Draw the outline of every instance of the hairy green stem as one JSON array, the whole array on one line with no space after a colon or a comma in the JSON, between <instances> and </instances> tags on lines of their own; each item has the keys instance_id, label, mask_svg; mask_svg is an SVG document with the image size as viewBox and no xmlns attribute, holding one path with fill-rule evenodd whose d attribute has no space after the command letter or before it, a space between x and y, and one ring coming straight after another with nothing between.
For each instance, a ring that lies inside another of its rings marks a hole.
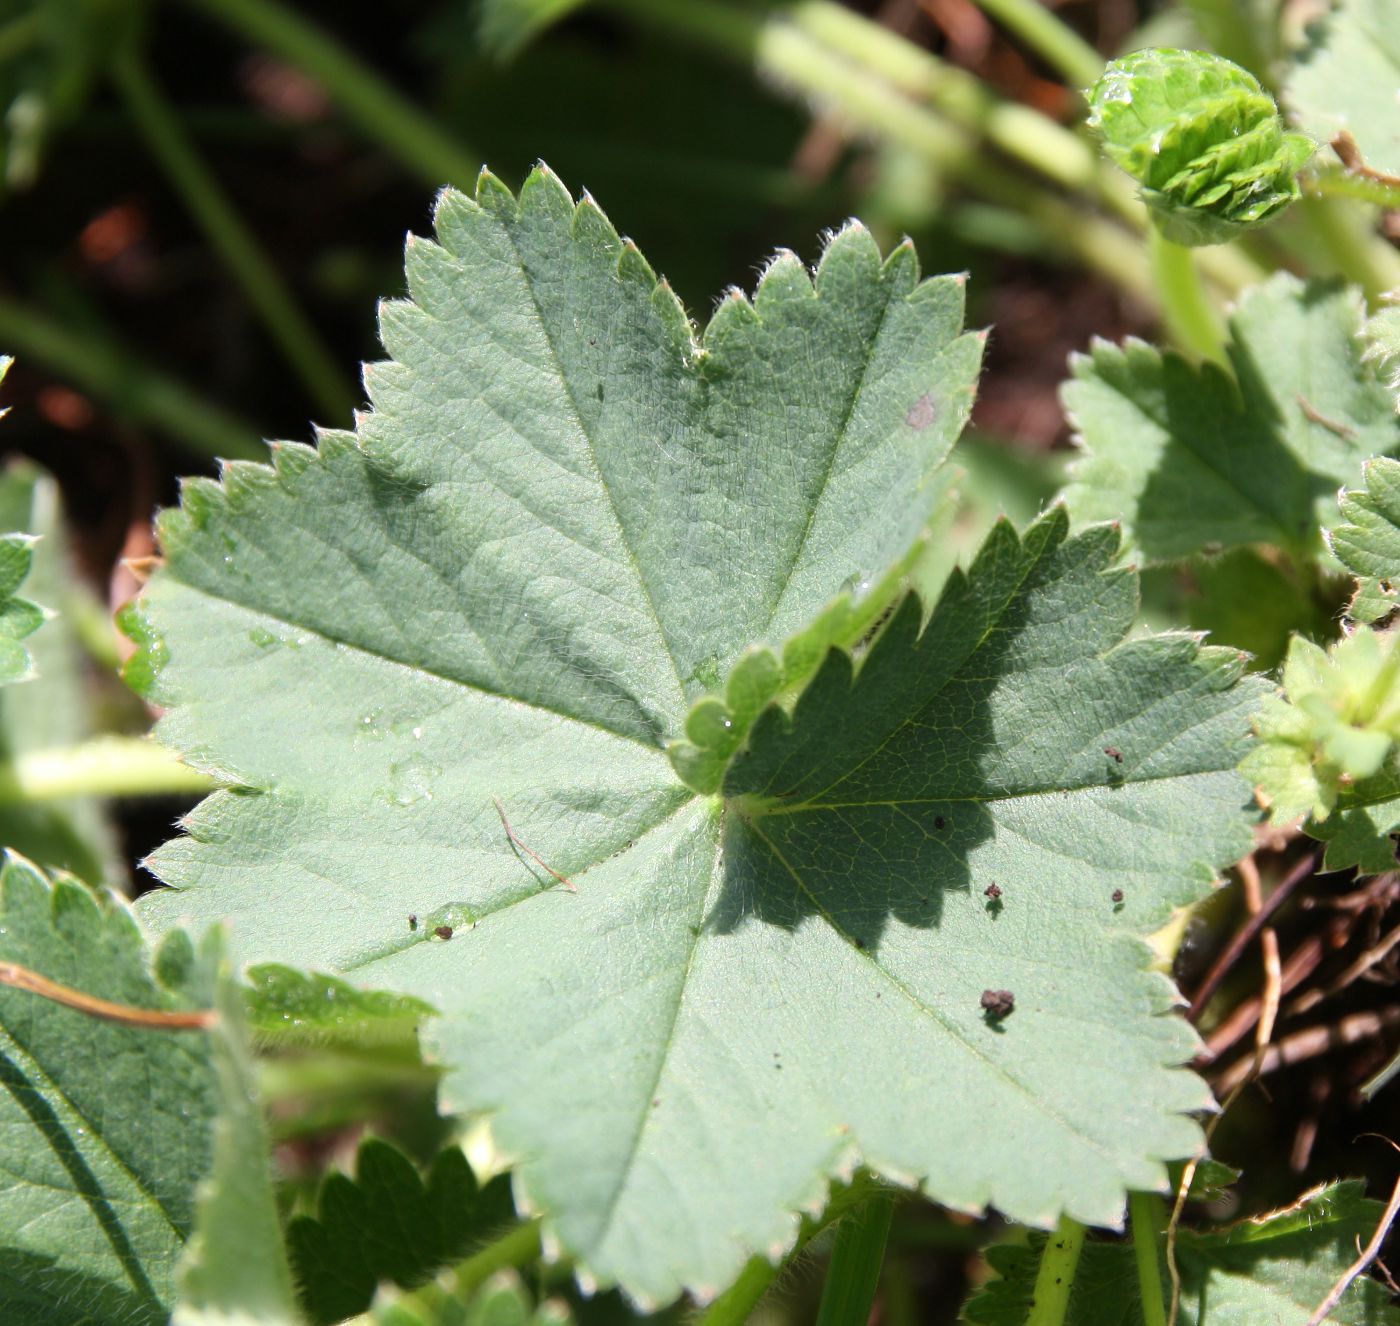
<instances>
[{"instance_id":1,"label":"hairy green stem","mask_svg":"<svg viewBox=\"0 0 1400 1326\"><path fill-rule=\"evenodd\" d=\"M1166 1311L1163 1292L1159 1242L1159 1231L1165 1228L1167 1216L1162 1200L1153 1193L1138 1193L1130 1194L1129 1209L1133 1249L1138 1278L1144 1326L1166 1326Z\"/></svg>"},{"instance_id":2,"label":"hairy green stem","mask_svg":"<svg viewBox=\"0 0 1400 1326\"><path fill-rule=\"evenodd\" d=\"M862 1173L850 1185L834 1194L819 1219L804 1221L793 1249L780 1261L775 1263L762 1256L752 1258L731 1287L716 1298L696 1321L696 1326L743 1326L782 1271L798 1257L815 1237L880 1192L879 1183Z\"/></svg>"},{"instance_id":3,"label":"hairy green stem","mask_svg":"<svg viewBox=\"0 0 1400 1326\"><path fill-rule=\"evenodd\" d=\"M468 147L442 128L336 40L289 7L271 0L188 0L255 43L268 48L318 82L368 139L376 142L434 187L450 183L466 189L473 187L481 164Z\"/></svg>"},{"instance_id":4,"label":"hairy green stem","mask_svg":"<svg viewBox=\"0 0 1400 1326\"><path fill-rule=\"evenodd\" d=\"M240 285L252 306L329 423L349 424L356 404L344 385L345 377L301 311L276 270L192 144L138 52L130 48L113 59L110 72L137 127L182 200Z\"/></svg>"},{"instance_id":5,"label":"hairy green stem","mask_svg":"<svg viewBox=\"0 0 1400 1326\"><path fill-rule=\"evenodd\" d=\"M1390 210L1400 210L1400 182L1347 169L1339 165L1328 165L1314 170L1307 178L1306 187L1311 191L1325 197L1339 197L1362 202Z\"/></svg>"},{"instance_id":6,"label":"hairy green stem","mask_svg":"<svg viewBox=\"0 0 1400 1326\"><path fill-rule=\"evenodd\" d=\"M1056 1230L1050 1234L1045 1244L1034 1288L1032 1306L1025 1326L1064 1326L1077 1266L1087 1233L1085 1226L1065 1215Z\"/></svg>"},{"instance_id":7,"label":"hairy green stem","mask_svg":"<svg viewBox=\"0 0 1400 1326\"><path fill-rule=\"evenodd\" d=\"M839 1224L817 1318L817 1326L866 1326L879 1282L896 1195L887 1191L875 1194L864 1205L847 1215Z\"/></svg>"},{"instance_id":8,"label":"hairy green stem","mask_svg":"<svg viewBox=\"0 0 1400 1326\"><path fill-rule=\"evenodd\" d=\"M0 345L19 356L27 356L86 391L105 400L115 413L161 430L190 451L209 458L266 460L267 450L252 429L156 369L135 358L113 340L89 331L79 332L18 301L0 296Z\"/></svg>"},{"instance_id":9,"label":"hairy green stem","mask_svg":"<svg viewBox=\"0 0 1400 1326\"><path fill-rule=\"evenodd\" d=\"M542 1248L539 1220L531 1220L518 1225L422 1287L397 1296L394 1301L410 1313L417 1311L429 1319L435 1319L444 1307L453 1302L463 1302L492 1275L501 1270L522 1267L540 1256ZM374 1317L367 1313L351 1319L347 1326L371 1326Z\"/></svg>"},{"instance_id":10,"label":"hairy green stem","mask_svg":"<svg viewBox=\"0 0 1400 1326\"><path fill-rule=\"evenodd\" d=\"M1071 88L1084 89L1096 81L1103 70L1105 60L1092 46L1061 20L1039 0L974 0L982 9L1060 73Z\"/></svg>"},{"instance_id":11,"label":"hairy green stem","mask_svg":"<svg viewBox=\"0 0 1400 1326\"><path fill-rule=\"evenodd\" d=\"M181 763L172 753L147 738L103 736L72 747L25 752L0 761L0 804L30 804L84 796L125 796L204 793L217 786L210 778Z\"/></svg>"},{"instance_id":12,"label":"hairy green stem","mask_svg":"<svg viewBox=\"0 0 1400 1326\"><path fill-rule=\"evenodd\" d=\"M1223 319L1211 303L1203 285L1193 250L1167 239L1154 225L1149 240L1153 273L1167 329L1181 347L1201 357L1226 363Z\"/></svg>"},{"instance_id":13,"label":"hairy green stem","mask_svg":"<svg viewBox=\"0 0 1400 1326\"><path fill-rule=\"evenodd\" d=\"M1371 304L1375 305L1383 294L1400 287L1400 252L1372 232L1371 222L1364 212L1335 197L1305 196L1297 206L1307 227L1345 277L1360 286Z\"/></svg>"}]
</instances>

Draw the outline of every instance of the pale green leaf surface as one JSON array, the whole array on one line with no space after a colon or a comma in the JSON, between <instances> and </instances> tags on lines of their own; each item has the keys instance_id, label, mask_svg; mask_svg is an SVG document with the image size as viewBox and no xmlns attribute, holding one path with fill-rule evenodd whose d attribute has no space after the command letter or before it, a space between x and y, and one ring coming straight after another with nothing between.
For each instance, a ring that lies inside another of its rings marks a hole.
<instances>
[{"instance_id":1,"label":"pale green leaf surface","mask_svg":"<svg viewBox=\"0 0 1400 1326\"><path fill-rule=\"evenodd\" d=\"M1309 46L1300 53L1286 80L1285 98L1303 128L1325 143L1341 131L1350 131L1370 167L1392 173L1400 173L1400 116L1395 95L1400 85L1400 12L1391 0L1343 0L1314 28Z\"/></svg>"},{"instance_id":2,"label":"pale green leaf surface","mask_svg":"<svg viewBox=\"0 0 1400 1326\"><path fill-rule=\"evenodd\" d=\"M1194 1152L1204 1085L1179 1068L1195 1044L1138 940L1249 846L1248 789L1235 772L1256 688L1236 683L1239 658L1180 637L1120 645L1135 615L1135 588L1104 528L1069 543L1059 511L1022 543L1003 525L915 647L912 597L867 656L872 683L839 697L845 652L825 653L803 701L791 739L835 774L849 773L870 722L901 729L911 768L869 809L798 805L776 770L784 710L770 707L750 745L727 760L729 802L695 796L666 759L691 700L722 682L751 643L799 636L854 583L857 609L910 550L940 488L935 470L965 411L978 343L956 336L957 283L915 284L907 250L881 266L862 231L846 230L827 251L815 293L795 261L779 259L750 304L727 297L697 350L676 307L587 205L575 213L549 176L534 176L519 208L488 178L477 205L448 194L438 214L443 247L410 248L413 306L385 310L385 336L402 362L369 370L377 410L349 435L279 452L276 472L231 466L222 487L196 482L161 524L166 565L143 596L134 674L165 707L164 738L240 786L209 798L152 864L174 888L142 903L155 920L227 918L241 956L312 966L422 999L442 1013L426 1034L446 1069L445 1106L489 1115L526 1207L546 1214L546 1238L576 1256L584 1281L620 1282L643 1303L723 1289L753 1253L790 1246L800 1218L858 1158L961 1208L994 1203L1021 1220L1120 1219L1125 1188L1159 1185L1164 1159ZM982 1129L990 1110L1050 1159L1031 1169ZM978 1005L983 989L1016 989L1016 1013L990 1026ZM981 893L994 878L1007 890L998 910Z\"/></svg>"},{"instance_id":3,"label":"pale green leaf surface","mask_svg":"<svg viewBox=\"0 0 1400 1326\"><path fill-rule=\"evenodd\" d=\"M0 758L77 745L92 735L93 678L73 623L88 596L72 565L57 483L36 467L23 462L10 465L0 476L0 529L16 529L36 537L25 591L54 612L43 628L24 642L36 674L21 688L0 688ZM69 870L93 884L119 884L127 873L104 808L94 798L30 804L0 802L0 842L48 870Z\"/></svg>"},{"instance_id":4,"label":"pale green leaf surface","mask_svg":"<svg viewBox=\"0 0 1400 1326\"><path fill-rule=\"evenodd\" d=\"M212 1123L221 1095L207 1035L199 1032L154 1032L107 1023L20 990L0 987L0 1295L6 1326L134 1326L167 1322L175 1263L193 1222L195 1184L209 1170ZM150 1008L206 1007L213 993L213 956L208 943L197 957L182 934L168 938L153 969L135 920L118 900L98 897L73 880L50 883L26 862L10 856L0 871L0 960L16 962L59 982L119 1003Z\"/></svg>"},{"instance_id":5,"label":"pale green leaf surface","mask_svg":"<svg viewBox=\"0 0 1400 1326\"><path fill-rule=\"evenodd\" d=\"M1380 1219L1383 1204L1364 1197L1361 1182L1344 1180L1307 1193L1295 1206L1218 1229L1182 1229L1178 1237L1178 1263L1182 1278L1181 1326L1301 1326L1355 1258L1357 1246L1368 1241ZM1065 1326L1143 1326L1144 1318L1132 1245L1090 1241L1080 1257ZM964 1318L977 1326L1025 1326L1044 1239L1033 1235L1029 1246L992 1248L987 1258L998 1274L968 1302ZM1382 1285L1364 1275L1351 1286L1327 1321L1343 1326L1396 1326L1400 1316Z\"/></svg>"},{"instance_id":6,"label":"pale green leaf surface","mask_svg":"<svg viewBox=\"0 0 1400 1326\"><path fill-rule=\"evenodd\" d=\"M1269 542L1309 558L1319 553L1317 528L1336 524L1338 488L1358 484L1365 459L1400 451L1400 423L1391 394L1362 357L1359 302L1347 289L1279 275L1247 291L1230 321L1229 358L1236 381L1210 363L1195 368L1180 357L1131 339L1120 347L1100 342L1073 362L1073 376L1063 389L1064 403L1085 453L1072 467L1067 499L1077 522L1119 520L1148 562L1171 561L1217 546Z\"/></svg>"},{"instance_id":7,"label":"pale green leaf surface","mask_svg":"<svg viewBox=\"0 0 1400 1326\"><path fill-rule=\"evenodd\" d=\"M214 1127L211 1171L198 1190L196 1223L177 1270L178 1299L172 1326L298 1326L302 1318L297 1310L274 1190L267 1132L256 1090L256 1075L244 1028L244 994L224 969L215 987L219 1024L209 1036L219 1084L219 1113Z\"/></svg>"},{"instance_id":8,"label":"pale green leaf surface","mask_svg":"<svg viewBox=\"0 0 1400 1326\"><path fill-rule=\"evenodd\" d=\"M1335 525L1328 531L1328 542L1339 559L1359 580L1357 592L1349 611L1355 619L1371 623L1387 616L1400 602L1400 462L1378 458L1364 466L1365 487L1346 491L1340 498L1341 513L1347 523Z\"/></svg>"}]
</instances>

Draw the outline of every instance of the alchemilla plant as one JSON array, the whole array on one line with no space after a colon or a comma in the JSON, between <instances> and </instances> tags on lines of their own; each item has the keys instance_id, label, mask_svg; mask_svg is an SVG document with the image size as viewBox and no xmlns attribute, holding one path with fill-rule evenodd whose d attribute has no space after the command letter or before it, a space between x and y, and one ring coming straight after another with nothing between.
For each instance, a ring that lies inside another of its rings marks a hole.
<instances>
[{"instance_id":1,"label":"alchemilla plant","mask_svg":"<svg viewBox=\"0 0 1400 1326\"><path fill-rule=\"evenodd\" d=\"M0 791L9 855L0 878L0 1299L16 1323L564 1322L607 1289L619 1314L704 1308L712 1326L745 1321L784 1266L830 1245L821 1322L867 1321L896 1202L936 1204L989 1252L962 1319L1011 1326L1400 1320L1384 1283L1364 1272L1394 1211L1345 1176L1215 1220L1240 1174L1213 1157L1214 1122L1235 1096L1196 1071L1233 1044L1184 1017L1170 967L1184 932L1237 883L1252 900L1233 955L1192 976L1194 1020L1261 929L1274 954L1247 1028L1240 1082L1284 1061L1271 1039L1287 986L1269 917L1316 870L1394 879L1400 815L1400 691L1393 625L1400 572L1400 422L1384 289L1400 265L1367 208L1400 204L1386 138L1358 111L1335 169L1319 163L1324 70L1366 5L1344 6L1284 80L1205 51L1143 49L1087 79L1088 123L1142 193L1083 156L1093 191L1145 237L1170 346L1097 342L1073 360L1062 398L1080 449L1061 493L1029 520L989 519L969 542L960 448L983 366L986 332L966 329L964 277L924 274L912 243L883 244L857 220L828 235L812 266L783 250L700 322L595 202L540 165L514 191L491 173L438 194L431 235L407 242L407 298L386 301L356 423L190 480L157 521L158 562L119 620L134 649L123 669L175 760L122 736L25 739L10 697L32 691L57 710L71 637L27 598L62 599L61 529L39 526L41 475L9 475L15 533L0 540L0 667L8 735ZM34 807L90 791L79 755L121 791L200 787L210 793L145 864L161 884L133 904L87 887L105 858L80 822L35 820ZM797 86L832 33L862 33L851 60L892 58L901 40L831 6L773 11L778 81ZM1336 275L1265 270L1272 228L1298 204L1325 234L1358 236ZM272 1165L269 1149L336 1128L357 1145L317 1192ZM565 7L492 5L487 30L510 47ZM395 1092L432 1104L411 1145L361 1133L394 1130ZM1071 34L1022 15L1053 61L1076 64ZM1263 891L1258 859L1272 831L1292 871ZM1207 632L1162 589L1189 581L1213 620ZM1071 154L1083 146L1046 119L1036 131ZM1388 961L1379 944L1332 994Z\"/></svg>"}]
</instances>

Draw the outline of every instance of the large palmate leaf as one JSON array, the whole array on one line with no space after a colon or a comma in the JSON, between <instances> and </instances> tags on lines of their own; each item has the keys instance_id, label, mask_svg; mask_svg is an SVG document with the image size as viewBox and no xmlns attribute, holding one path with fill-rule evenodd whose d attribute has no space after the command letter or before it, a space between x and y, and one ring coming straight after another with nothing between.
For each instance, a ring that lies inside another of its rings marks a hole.
<instances>
[{"instance_id":1,"label":"large palmate leaf","mask_svg":"<svg viewBox=\"0 0 1400 1326\"><path fill-rule=\"evenodd\" d=\"M152 919L226 917L242 955L327 969L426 1001L449 1109L489 1113L496 1142L519 1162L516 1193L592 1282L620 1281L643 1302L721 1289L754 1253L790 1246L800 1219L857 1160L965 1209L993 1202L1020 1219L1118 1221L1125 1188L1160 1185L1163 1159L1193 1151L1204 1085L1178 1068L1194 1044L1131 930L1152 929L1248 845L1247 786L1235 772L1256 691L1234 655L1179 636L1125 643L1136 594L1107 528L1070 541L1058 510L1022 539L999 525L967 575L955 574L922 635L920 602L899 588L942 487L936 471L965 413L979 345L957 335L958 283L918 283L907 249L882 264L862 230L832 240L813 283L791 257L771 265L752 303L731 294L697 345L675 302L588 202L575 209L550 176L537 173L516 202L487 176L473 201L445 194L435 244L410 245L412 304L387 307L384 334L399 361L367 372L376 412L310 449L280 447L274 470L231 466L221 486L196 481L160 526L166 561L130 622L144 644L131 672L168 711L162 735L235 786L210 798L152 864L171 889L144 903ZM987 990L1011 990L1014 1012L984 1013Z\"/></svg>"},{"instance_id":2,"label":"large palmate leaf","mask_svg":"<svg viewBox=\"0 0 1400 1326\"><path fill-rule=\"evenodd\" d=\"M1319 553L1318 528L1336 523L1338 487L1357 483L1366 458L1400 452L1400 423L1391 394L1362 356L1360 300L1345 288L1280 275L1246 292L1230 322L1229 357L1235 381L1209 362L1196 368L1180 357L1134 340L1119 347L1097 342L1089 355L1076 357L1062 397L1086 454L1073 467L1067 501L1079 521L1122 520L1144 556L1151 561L1171 561L1213 546L1274 543L1306 559Z\"/></svg>"},{"instance_id":3,"label":"large palmate leaf","mask_svg":"<svg viewBox=\"0 0 1400 1326\"><path fill-rule=\"evenodd\" d=\"M1370 167L1400 174L1400 117L1397 113L1396 90L1400 85L1400 13L1391 0L1341 0L1312 32L1309 46L1301 52L1287 78L1285 96L1303 128L1325 142L1344 130L1354 137Z\"/></svg>"},{"instance_id":4,"label":"large palmate leaf","mask_svg":"<svg viewBox=\"0 0 1400 1326\"><path fill-rule=\"evenodd\" d=\"M195 1184L210 1170L212 1125L221 1100L210 1036L200 1031L150 1030L112 1024L19 989L0 987L0 1296L7 1325L155 1326L169 1320L175 1264L195 1218ZM0 870L0 962L15 963L99 998L142 1008L177 1009L206 1005L213 996L214 953L208 941L197 956L183 935L171 935L152 966L134 919L116 899L100 900L74 880L51 884L29 864L10 856Z\"/></svg>"}]
</instances>

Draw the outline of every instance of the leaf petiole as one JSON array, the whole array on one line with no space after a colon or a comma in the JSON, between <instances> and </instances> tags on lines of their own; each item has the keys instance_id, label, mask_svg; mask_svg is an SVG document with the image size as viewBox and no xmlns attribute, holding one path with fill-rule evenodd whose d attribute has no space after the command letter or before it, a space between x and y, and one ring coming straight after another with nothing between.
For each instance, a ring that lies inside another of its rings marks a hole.
<instances>
[{"instance_id":1,"label":"leaf petiole","mask_svg":"<svg viewBox=\"0 0 1400 1326\"><path fill-rule=\"evenodd\" d=\"M1064 1326L1077 1266L1087 1234L1086 1226L1066 1215L1046 1241L1034 1288L1032 1306L1025 1326Z\"/></svg>"}]
</instances>

